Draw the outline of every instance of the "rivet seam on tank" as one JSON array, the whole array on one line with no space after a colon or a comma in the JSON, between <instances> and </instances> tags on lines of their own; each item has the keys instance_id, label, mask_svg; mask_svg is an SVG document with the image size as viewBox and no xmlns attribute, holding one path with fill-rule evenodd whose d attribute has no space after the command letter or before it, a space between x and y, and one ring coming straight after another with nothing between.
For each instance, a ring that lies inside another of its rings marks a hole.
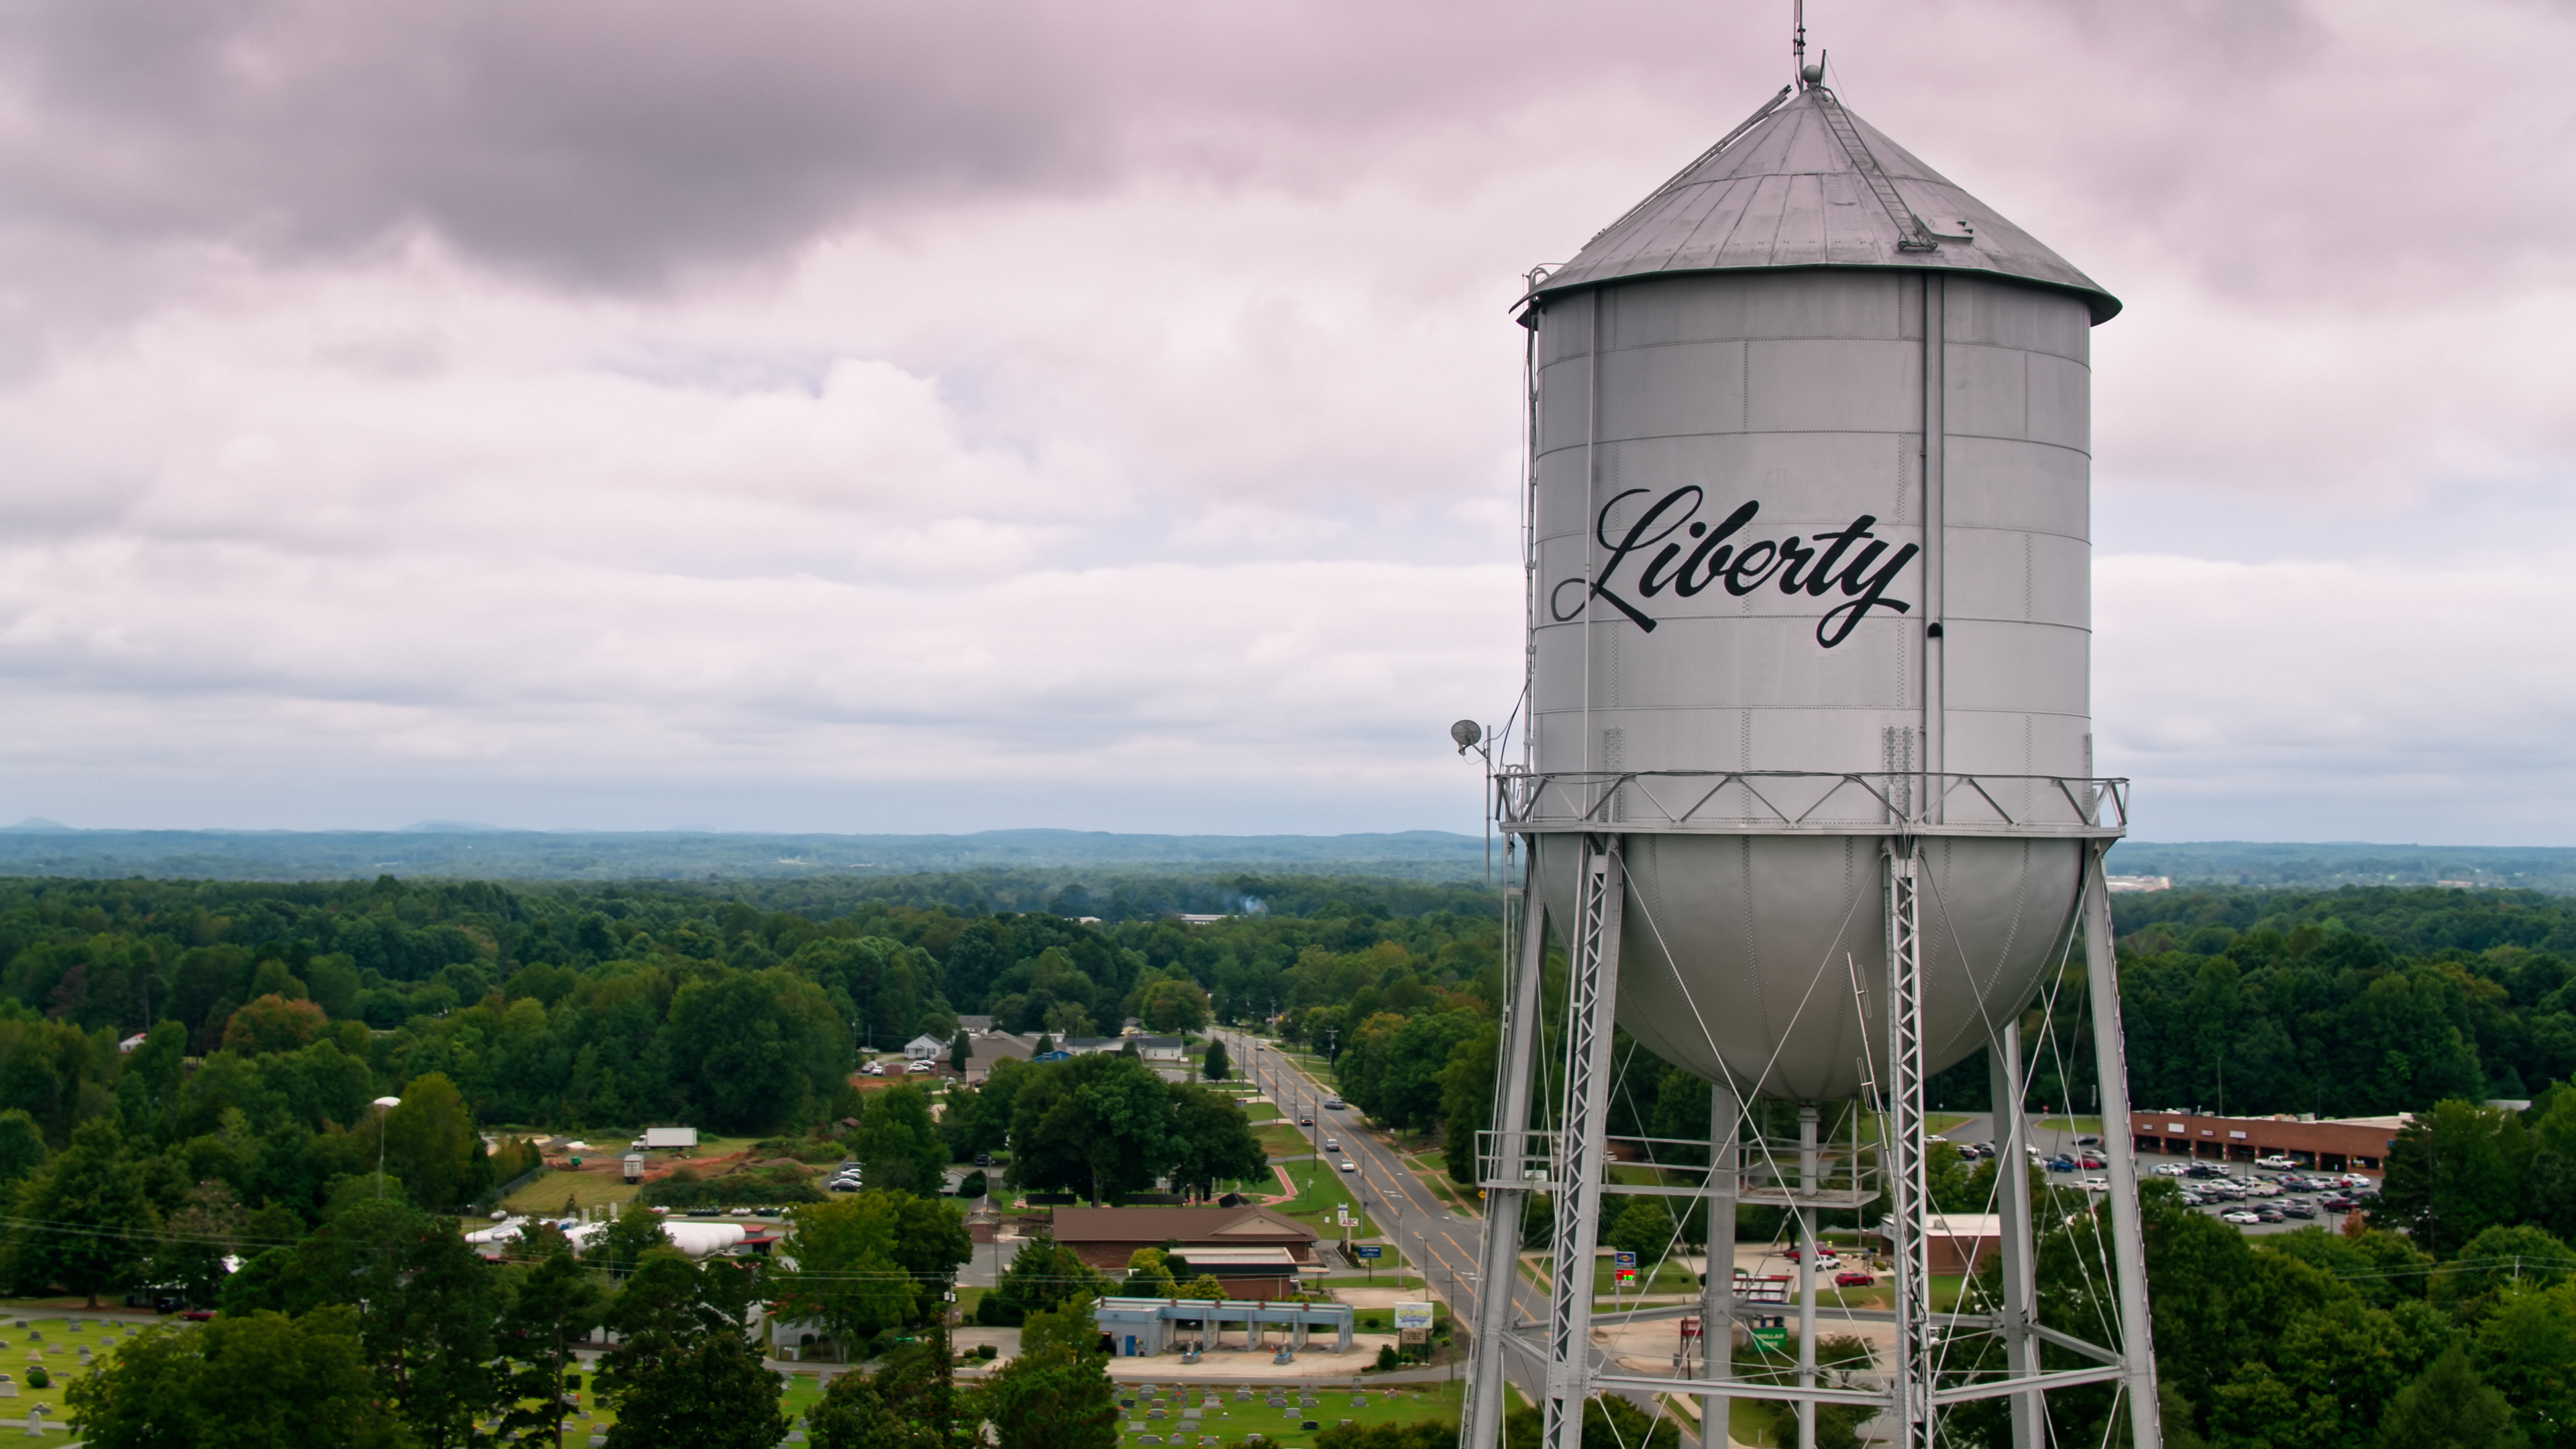
<instances>
[{"instance_id":1,"label":"rivet seam on tank","mask_svg":"<svg viewBox=\"0 0 2576 1449\"><path fill-rule=\"evenodd\" d=\"M1651 600L1669 587L1678 597L1689 598L1720 581L1729 593L1742 598L1769 581L1783 594L1822 597L1837 584L1846 599L1820 616L1814 633L1819 646L1830 649L1842 643L1874 607L1910 613L1909 601L1886 597L1886 590L1920 551L1920 545L1906 542L1889 555L1890 544L1869 532L1879 519L1864 513L1844 528L1812 535L1727 542L1759 513L1759 500L1746 500L1716 526L1694 518L1707 496L1699 485L1684 485L1667 493L1646 509L1615 543L1609 535L1612 511L1628 498L1651 492L1643 488L1625 490L1604 504L1595 518L1594 539L1610 554L1592 578L1568 577L1549 590L1549 611L1554 622L1569 622L1586 612L1593 597L1611 605L1648 633L1660 622L1614 588L1620 568L1631 555L1663 544L1641 568L1632 587L1637 596ZM1569 608L1565 593L1571 588L1582 590ZM1691 543L1665 541L1686 530Z\"/></svg>"}]
</instances>

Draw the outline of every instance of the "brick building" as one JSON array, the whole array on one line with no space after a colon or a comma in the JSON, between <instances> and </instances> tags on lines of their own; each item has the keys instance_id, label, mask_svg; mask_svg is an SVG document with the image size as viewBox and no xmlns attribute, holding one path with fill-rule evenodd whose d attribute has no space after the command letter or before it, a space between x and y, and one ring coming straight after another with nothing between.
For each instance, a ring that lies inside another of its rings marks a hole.
<instances>
[{"instance_id":1,"label":"brick building","mask_svg":"<svg viewBox=\"0 0 2576 1449\"><path fill-rule=\"evenodd\" d=\"M1231 1299L1265 1301L1293 1294L1300 1273L1321 1271L1315 1252L1316 1232L1306 1225L1265 1207L1187 1207L1059 1208L1054 1211L1053 1237L1092 1267L1122 1277L1135 1250L1168 1245L1193 1267L1216 1275Z\"/></svg>"},{"instance_id":2,"label":"brick building","mask_svg":"<svg viewBox=\"0 0 2576 1449\"><path fill-rule=\"evenodd\" d=\"M2131 1137L2138 1154L2188 1157L2216 1162L2249 1163L2265 1157L2288 1156L2300 1166L2322 1170L2380 1172L2389 1145L2411 1117L2404 1115L2351 1119L2318 1120L2284 1116L2247 1118L2210 1116L2178 1112L2132 1112Z\"/></svg>"}]
</instances>

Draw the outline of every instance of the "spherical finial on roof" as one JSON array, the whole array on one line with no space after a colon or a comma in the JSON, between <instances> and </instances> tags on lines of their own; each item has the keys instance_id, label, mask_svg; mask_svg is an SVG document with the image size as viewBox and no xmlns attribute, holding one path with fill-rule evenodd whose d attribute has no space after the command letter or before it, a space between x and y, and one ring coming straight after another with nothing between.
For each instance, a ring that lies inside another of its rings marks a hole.
<instances>
[{"instance_id":1,"label":"spherical finial on roof","mask_svg":"<svg viewBox=\"0 0 2576 1449\"><path fill-rule=\"evenodd\" d=\"M1802 68L1800 74L1805 83L1811 85L1820 84L1824 74L1822 64L1810 63Z\"/></svg>"}]
</instances>

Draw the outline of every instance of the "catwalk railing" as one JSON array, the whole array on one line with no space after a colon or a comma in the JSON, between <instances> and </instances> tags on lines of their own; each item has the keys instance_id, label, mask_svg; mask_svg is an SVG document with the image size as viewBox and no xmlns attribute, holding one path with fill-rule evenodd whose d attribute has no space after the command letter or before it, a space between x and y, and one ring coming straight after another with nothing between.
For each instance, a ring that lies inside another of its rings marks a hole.
<instances>
[{"instance_id":1,"label":"catwalk railing","mask_svg":"<svg viewBox=\"0 0 2576 1449\"><path fill-rule=\"evenodd\" d=\"M1857 831L1892 830L1926 834L2103 838L2124 835L2127 825L2127 779L2031 775L1713 770L1529 772L1513 768L1495 776L1497 820L1504 830L1517 832L1602 831L1847 834Z\"/></svg>"}]
</instances>

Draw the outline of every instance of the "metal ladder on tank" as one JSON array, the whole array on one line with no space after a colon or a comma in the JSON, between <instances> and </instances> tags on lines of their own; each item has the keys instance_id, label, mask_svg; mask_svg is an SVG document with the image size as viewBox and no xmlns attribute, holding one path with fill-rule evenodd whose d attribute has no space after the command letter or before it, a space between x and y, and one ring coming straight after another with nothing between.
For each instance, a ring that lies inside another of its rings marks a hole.
<instances>
[{"instance_id":1,"label":"metal ladder on tank","mask_svg":"<svg viewBox=\"0 0 2576 1449\"><path fill-rule=\"evenodd\" d=\"M1904 202L1833 94L1820 86L1814 88L1819 111L1898 231L1899 252L1937 252L1940 239Z\"/></svg>"}]
</instances>

